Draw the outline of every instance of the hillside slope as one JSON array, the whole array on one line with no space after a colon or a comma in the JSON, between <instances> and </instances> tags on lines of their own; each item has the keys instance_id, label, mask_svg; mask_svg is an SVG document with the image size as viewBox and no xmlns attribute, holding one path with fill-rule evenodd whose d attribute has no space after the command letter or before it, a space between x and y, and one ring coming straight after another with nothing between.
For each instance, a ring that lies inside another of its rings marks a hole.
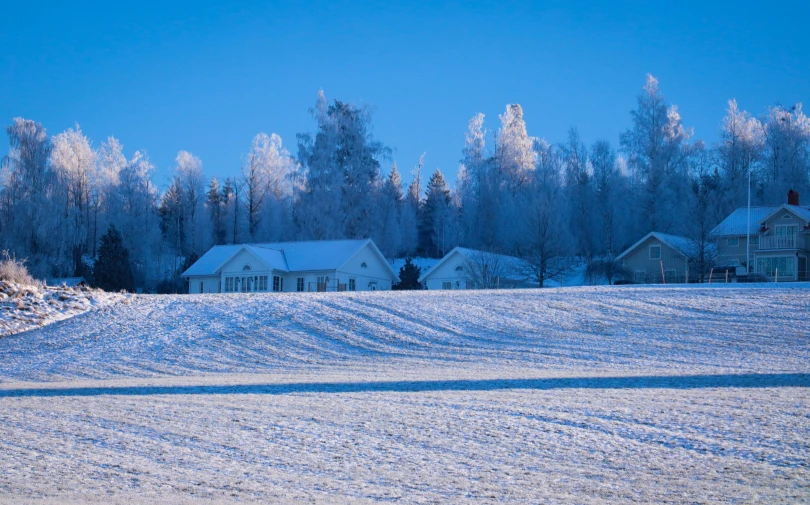
<instances>
[{"instance_id":1,"label":"hillside slope","mask_svg":"<svg viewBox=\"0 0 810 505\"><path fill-rule=\"evenodd\" d=\"M304 368L344 366L361 367L475 364L480 367L490 364L512 364L533 369L643 371L663 368L671 372L804 372L810 355L810 319L797 315L810 313L810 291L805 287L770 289L744 288L715 288L595 287L558 290L374 293L206 295L198 296L134 296L126 302L103 308L40 329L0 339L0 380L46 381L79 378L147 377L217 373L275 373Z\"/></svg>"}]
</instances>

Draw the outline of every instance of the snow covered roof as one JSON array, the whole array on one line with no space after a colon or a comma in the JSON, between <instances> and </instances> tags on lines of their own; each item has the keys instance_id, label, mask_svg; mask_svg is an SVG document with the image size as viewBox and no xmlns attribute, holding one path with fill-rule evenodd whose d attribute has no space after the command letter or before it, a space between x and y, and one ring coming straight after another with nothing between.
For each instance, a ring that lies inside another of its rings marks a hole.
<instances>
[{"instance_id":1,"label":"snow covered roof","mask_svg":"<svg viewBox=\"0 0 810 505\"><path fill-rule=\"evenodd\" d=\"M761 224L769 219L782 210L788 211L794 214L806 222L810 222L810 208L800 206L796 206L787 204L782 205L774 208L770 213L760 220L759 224Z\"/></svg>"},{"instance_id":2,"label":"snow covered roof","mask_svg":"<svg viewBox=\"0 0 810 505\"><path fill-rule=\"evenodd\" d=\"M391 268L370 238L360 240L334 240L225 245L214 246L182 274L183 277L217 275L226 262L244 248L273 269L287 272L302 271L335 270L341 267L369 243L389 268ZM396 279L396 274L391 270L392 274Z\"/></svg>"},{"instance_id":3,"label":"snow covered roof","mask_svg":"<svg viewBox=\"0 0 810 505\"><path fill-rule=\"evenodd\" d=\"M423 282L431 273L437 270L440 265L457 253L461 255L468 261L474 262L483 255L487 258L491 258L495 261L499 262L503 266L505 271L511 274L513 273L520 276L522 271L526 270L526 266L525 261L517 257L460 247L456 247L449 252L431 268L426 272L424 272L420 275L419 282Z\"/></svg>"},{"instance_id":4,"label":"snow covered roof","mask_svg":"<svg viewBox=\"0 0 810 505\"><path fill-rule=\"evenodd\" d=\"M699 252L699 245L694 241L686 237L658 232L650 232L618 256L615 260L620 260L647 240L652 237L656 238L661 242L685 256L691 258L698 256ZM707 249L713 251L716 247L712 244L706 244Z\"/></svg>"},{"instance_id":5,"label":"snow covered roof","mask_svg":"<svg viewBox=\"0 0 810 505\"><path fill-rule=\"evenodd\" d=\"M776 212L782 209L791 211L803 219L810 222L810 208L802 206L796 206L785 204L779 206L771 206L751 207L750 229L747 229L748 217L747 207L742 207L737 209L719 224L710 232L710 236L715 237L743 236L749 233L753 234L757 234L760 228L761 223L769 218Z\"/></svg>"}]
</instances>

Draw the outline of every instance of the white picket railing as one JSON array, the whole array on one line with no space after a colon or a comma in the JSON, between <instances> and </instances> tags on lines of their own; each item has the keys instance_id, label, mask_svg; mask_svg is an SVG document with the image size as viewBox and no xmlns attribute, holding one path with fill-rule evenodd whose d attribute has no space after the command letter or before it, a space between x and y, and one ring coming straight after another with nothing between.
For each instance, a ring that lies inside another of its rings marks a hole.
<instances>
[{"instance_id":1,"label":"white picket railing","mask_svg":"<svg viewBox=\"0 0 810 505\"><path fill-rule=\"evenodd\" d=\"M764 236L759 238L759 249L789 249L796 248L797 241L797 237L794 233L793 235L771 236Z\"/></svg>"}]
</instances>

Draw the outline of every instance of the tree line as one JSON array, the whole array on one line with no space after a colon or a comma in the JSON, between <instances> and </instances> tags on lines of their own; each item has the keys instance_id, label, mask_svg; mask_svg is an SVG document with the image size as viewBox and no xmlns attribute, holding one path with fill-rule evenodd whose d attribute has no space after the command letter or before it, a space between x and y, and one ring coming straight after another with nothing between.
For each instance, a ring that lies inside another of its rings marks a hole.
<instances>
[{"instance_id":1,"label":"tree line","mask_svg":"<svg viewBox=\"0 0 810 505\"><path fill-rule=\"evenodd\" d=\"M520 104L507 105L494 132L487 130L484 114L475 114L469 122L453 189L439 169L424 174L424 154L411 170L412 181L405 187L390 148L373 136L370 108L327 98L321 91L311 112L315 131L296 135L296 154L289 153L278 134L257 134L243 158L239 174L205 180L200 159L187 151L179 151L167 188L155 184L154 166L142 149L127 157L120 142L112 136L95 148L78 126L49 138L40 122L16 117L6 129L11 147L0 168L0 248L27 260L28 269L37 277L87 276L98 256L102 236L114 226L130 258L134 286L152 291L162 282L177 280L183 268L213 245L264 241L372 238L387 257L420 256L440 257L457 245L518 256L532 266L532 274L540 283L568 267L573 256L608 261L650 230L689 236L705 252L710 230L734 209L745 205L749 173L754 204L781 204L790 188L810 197L810 122L799 104L791 107L773 106L760 118L740 109L731 99L716 142L708 145L684 125L677 107L666 102L656 79L648 75L617 147L603 139L586 146L575 127L564 141L554 144L528 133Z\"/></svg>"}]
</instances>

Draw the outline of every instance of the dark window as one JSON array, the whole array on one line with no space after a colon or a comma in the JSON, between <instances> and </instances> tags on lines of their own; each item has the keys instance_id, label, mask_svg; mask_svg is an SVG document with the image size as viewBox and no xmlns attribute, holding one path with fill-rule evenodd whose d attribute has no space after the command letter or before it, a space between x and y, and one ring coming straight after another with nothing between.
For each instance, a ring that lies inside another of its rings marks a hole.
<instances>
[{"instance_id":1,"label":"dark window","mask_svg":"<svg viewBox=\"0 0 810 505\"><path fill-rule=\"evenodd\" d=\"M305 282L305 278L297 278L297 291L299 292L303 292L304 290Z\"/></svg>"}]
</instances>

